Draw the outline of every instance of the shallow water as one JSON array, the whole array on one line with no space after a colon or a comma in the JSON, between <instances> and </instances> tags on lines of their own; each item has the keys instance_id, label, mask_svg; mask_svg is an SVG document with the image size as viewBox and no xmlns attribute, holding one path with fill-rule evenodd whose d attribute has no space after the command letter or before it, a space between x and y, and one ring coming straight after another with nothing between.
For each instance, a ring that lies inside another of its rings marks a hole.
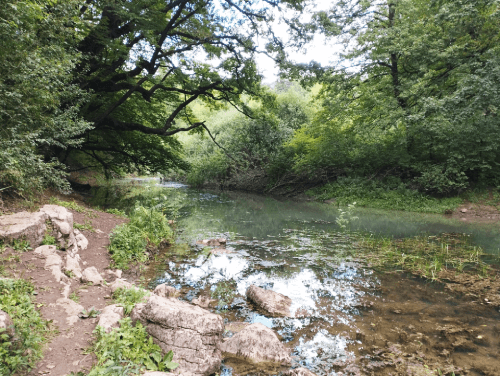
<instances>
[{"instance_id":1,"label":"shallow water","mask_svg":"<svg viewBox=\"0 0 500 376\"><path fill-rule=\"evenodd\" d=\"M435 340L452 315L458 321L453 324L465 331L485 332L478 346L467 334L460 337L473 348L479 363L497 368L498 338L485 328L495 329L500 315L487 307L474 312L481 320L469 321L471 307L439 287L401 276L380 275L350 259L358 250L351 235L340 230L335 221L338 215L337 208L322 203L286 201L251 194L237 193L218 194L190 189L177 183L163 183L164 190L151 189L151 194L116 200L108 194L108 205L129 207L134 199L147 205L160 207L177 215L177 227L182 231L166 262L154 265L149 272L152 286L166 282L180 290L183 298L189 301L200 296L219 296L220 301L209 308L223 315L227 322L259 322L275 330L292 352L294 366L305 366L318 375L365 374L378 369L377 374L387 374L381 369L387 367L396 374L410 374L407 367L402 371L386 359L377 360L373 353L380 349L380 354L395 344L401 353L419 351L429 359L424 363L441 364ZM492 253L496 253L500 238L498 226L474 226L450 220L441 216L357 210L355 214L359 219L350 222L350 230L402 237L422 234L437 235L443 232L469 233L475 243ZM245 301L245 291L251 283L291 297L293 318L270 318ZM275 374L281 369L260 369L233 359L224 362L221 374ZM196 240L227 237L226 254L210 255ZM450 352L443 364L458 362L461 367L471 367L471 362L459 358L460 350L452 345L460 339L454 338L443 349ZM413 342L408 340L414 333L418 337L415 341L429 348L413 349ZM483 374L485 369L476 364ZM420 364L408 355L414 364Z\"/></svg>"}]
</instances>

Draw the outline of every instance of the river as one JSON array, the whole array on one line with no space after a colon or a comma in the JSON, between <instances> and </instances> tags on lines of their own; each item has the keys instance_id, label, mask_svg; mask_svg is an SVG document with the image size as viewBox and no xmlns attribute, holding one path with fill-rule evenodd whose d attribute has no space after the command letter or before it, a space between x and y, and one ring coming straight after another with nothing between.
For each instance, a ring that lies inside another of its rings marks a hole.
<instances>
[{"instance_id":1,"label":"river","mask_svg":"<svg viewBox=\"0 0 500 376\"><path fill-rule=\"evenodd\" d=\"M484 305L474 305L468 300L447 291L440 285L397 273L378 273L356 260L356 253L362 251L356 245L356 233L400 237L407 237L424 234L461 233L469 235L474 243L493 254L497 253L500 242L500 227L496 225L474 225L448 219L442 216L356 209L345 231L336 224L339 213L335 206L321 203L289 200L237 192L217 193L193 189L178 183L161 183L150 179L148 188L140 194L123 195L114 191L99 192L94 198L99 205L129 208L136 202L163 209L169 217L175 216L178 233L176 244L160 262L152 263L147 273L151 287L166 282L181 291L181 299L189 301L200 296L219 298L209 309L222 315L228 324L235 322L262 323L275 331L293 354L293 367L304 366L319 376L327 375L412 374L460 374L466 370L472 374L500 374L499 312ZM251 283L291 297L293 318L274 318L266 316L245 299L245 291ZM276 374L284 369L271 366L263 367L233 359L226 359L221 370L224 375ZM206 247L196 243L201 240L220 237L228 239L227 247L218 254L211 255ZM231 336L233 326L229 325L225 336Z\"/></svg>"}]
</instances>

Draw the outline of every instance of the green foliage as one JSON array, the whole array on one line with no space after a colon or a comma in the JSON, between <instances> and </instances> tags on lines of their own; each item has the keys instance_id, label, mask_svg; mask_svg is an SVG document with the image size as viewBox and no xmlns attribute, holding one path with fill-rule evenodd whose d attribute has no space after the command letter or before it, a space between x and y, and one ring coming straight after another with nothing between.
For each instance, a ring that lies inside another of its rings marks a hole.
<instances>
[{"instance_id":1,"label":"green foliage","mask_svg":"<svg viewBox=\"0 0 500 376\"><path fill-rule=\"evenodd\" d=\"M0 374L6 376L25 371L34 366L35 362L42 357L42 349L47 340L49 332L46 321L44 321L36 310L31 298L34 288L30 282L19 279L0 279L0 309L6 312L13 320L16 333L15 337L10 342L6 342L5 333L0 333Z\"/></svg>"},{"instance_id":2,"label":"green foliage","mask_svg":"<svg viewBox=\"0 0 500 376\"><path fill-rule=\"evenodd\" d=\"M124 211L114 208L109 208L111 209L107 209L106 212L112 214L123 217L127 217L126 213Z\"/></svg>"},{"instance_id":3,"label":"green foliage","mask_svg":"<svg viewBox=\"0 0 500 376\"><path fill-rule=\"evenodd\" d=\"M26 252L32 249L30 246L30 242L24 239L13 239L11 243L11 247L16 251L21 252Z\"/></svg>"},{"instance_id":4,"label":"green foliage","mask_svg":"<svg viewBox=\"0 0 500 376\"><path fill-rule=\"evenodd\" d=\"M78 317L84 319L91 318L95 318L102 313L94 307L92 307L88 309L83 309L78 315Z\"/></svg>"},{"instance_id":5,"label":"green foliage","mask_svg":"<svg viewBox=\"0 0 500 376\"><path fill-rule=\"evenodd\" d=\"M53 196L48 200L50 204L62 206L66 208L74 210L80 213L84 213L88 211L88 209L84 208L74 201L67 201L59 200L57 197Z\"/></svg>"},{"instance_id":6,"label":"green foliage","mask_svg":"<svg viewBox=\"0 0 500 376\"><path fill-rule=\"evenodd\" d=\"M443 213L447 210L453 210L462 203L462 199L458 197L446 198L436 198L407 187L400 179L392 177L381 181L375 179L369 180L362 178L340 178L333 183L330 183L324 186L312 189L306 193L320 200L324 200L335 199L335 203L339 205L348 205L349 203L356 202L358 206L382 209L432 213Z\"/></svg>"},{"instance_id":7,"label":"green foliage","mask_svg":"<svg viewBox=\"0 0 500 376\"><path fill-rule=\"evenodd\" d=\"M84 223L86 224L82 224L74 222L73 227L76 229L81 230L85 230L93 232L95 232L95 230L91 223L89 222Z\"/></svg>"},{"instance_id":8,"label":"green foliage","mask_svg":"<svg viewBox=\"0 0 500 376\"><path fill-rule=\"evenodd\" d=\"M47 234L46 233L43 239L41 244L44 245L57 245L55 237L51 235Z\"/></svg>"},{"instance_id":9,"label":"green foliage","mask_svg":"<svg viewBox=\"0 0 500 376\"><path fill-rule=\"evenodd\" d=\"M0 37L2 44L0 55L0 122L2 126L0 132L0 186L10 186L22 195L29 196L50 185L64 190L69 187L65 179L64 167L57 159L53 152L53 148L65 149L69 146L76 147L80 144L80 136L90 125L80 119L79 110L85 100L85 95L73 81L74 77L71 72L78 62L80 56L71 45L71 41L77 40L76 31L80 23L77 16L79 1L73 0L55 2L50 0L30 1L13 0L0 2Z\"/></svg>"},{"instance_id":10,"label":"green foliage","mask_svg":"<svg viewBox=\"0 0 500 376\"><path fill-rule=\"evenodd\" d=\"M163 243L167 243L172 241L173 233L168 224L168 221L162 213L153 209L147 209L142 206L136 206L130 216L129 222L116 227L111 235L109 249L112 258L116 266L123 269L128 269L132 262L142 263L148 260L147 248L158 248Z\"/></svg>"},{"instance_id":11,"label":"green foliage","mask_svg":"<svg viewBox=\"0 0 500 376\"><path fill-rule=\"evenodd\" d=\"M234 284L229 281L223 281L218 283L216 287L211 292L211 297L217 300L219 309L225 309L231 302L234 298L236 294L235 293L235 288Z\"/></svg>"},{"instance_id":12,"label":"green foliage","mask_svg":"<svg viewBox=\"0 0 500 376\"><path fill-rule=\"evenodd\" d=\"M125 318L120 321L120 327L113 329L110 333L106 333L102 327L98 326L94 331L96 339L91 350L97 357L97 366L91 370L88 376L100 376L137 374L137 371L146 369L150 371L168 371L177 368L178 364L172 361L173 355L172 350L163 357L161 348L153 342L152 338L147 334L143 326L138 322L134 328L130 318Z\"/></svg>"},{"instance_id":13,"label":"green foliage","mask_svg":"<svg viewBox=\"0 0 500 376\"><path fill-rule=\"evenodd\" d=\"M137 303L144 303L149 295L149 292L145 290L140 288L133 287L131 288L120 288L116 290L113 294L114 302L120 304L124 307L125 314L128 315L132 310Z\"/></svg>"},{"instance_id":14,"label":"green foliage","mask_svg":"<svg viewBox=\"0 0 500 376\"><path fill-rule=\"evenodd\" d=\"M354 202L350 204L349 203L346 209L339 208L339 215L336 220L336 223L344 232L347 228L351 223L359 218L353 214L353 213L355 209L356 202Z\"/></svg>"}]
</instances>

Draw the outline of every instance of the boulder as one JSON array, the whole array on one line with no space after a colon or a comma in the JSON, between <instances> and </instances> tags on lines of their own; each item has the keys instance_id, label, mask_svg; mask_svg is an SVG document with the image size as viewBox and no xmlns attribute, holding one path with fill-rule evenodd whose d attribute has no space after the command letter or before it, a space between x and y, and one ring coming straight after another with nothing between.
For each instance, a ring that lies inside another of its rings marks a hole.
<instances>
[{"instance_id":1,"label":"boulder","mask_svg":"<svg viewBox=\"0 0 500 376\"><path fill-rule=\"evenodd\" d=\"M76 243L78 247L81 251L86 250L88 247L88 243L89 243L87 239L79 230L75 229L74 231Z\"/></svg>"},{"instance_id":2,"label":"boulder","mask_svg":"<svg viewBox=\"0 0 500 376\"><path fill-rule=\"evenodd\" d=\"M278 293L258 287L254 285L252 285L247 289L246 294L247 298L252 301L260 308L266 312L270 315L274 317L291 317L290 308L292 301L290 298L282 294Z\"/></svg>"},{"instance_id":3,"label":"boulder","mask_svg":"<svg viewBox=\"0 0 500 376\"><path fill-rule=\"evenodd\" d=\"M72 272L76 278L80 279L82 276L82 271L80 265L80 257L77 253L73 256L72 257L69 253L66 258L66 263L65 270Z\"/></svg>"},{"instance_id":4,"label":"boulder","mask_svg":"<svg viewBox=\"0 0 500 376\"><path fill-rule=\"evenodd\" d=\"M48 219L47 213L39 212L34 213L26 212L15 213L15 214L0 216L0 238L10 240L15 239L26 238L30 243L32 247L36 247L42 242L46 229L45 221Z\"/></svg>"},{"instance_id":5,"label":"boulder","mask_svg":"<svg viewBox=\"0 0 500 376\"><path fill-rule=\"evenodd\" d=\"M65 275L63 273L61 269L62 265L62 259L58 254L54 253L55 254L49 254L47 258L46 259L44 268L47 270L50 270L54 277L56 281L57 282L61 282L60 281L65 279Z\"/></svg>"},{"instance_id":6,"label":"boulder","mask_svg":"<svg viewBox=\"0 0 500 376\"><path fill-rule=\"evenodd\" d=\"M302 367L294 369L284 372L283 375L286 376L316 376L316 375L306 368Z\"/></svg>"},{"instance_id":7,"label":"boulder","mask_svg":"<svg viewBox=\"0 0 500 376\"><path fill-rule=\"evenodd\" d=\"M134 285L130 283L123 279L117 278L114 282L109 285L109 286L111 289L112 293L114 293L117 289L122 288L132 288Z\"/></svg>"},{"instance_id":8,"label":"boulder","mask_svg":"<svg viewBox=\"0 0 500 376\"><path fill-rule=\"evenodd\" d=\"M153 337L154 342L160 346L166 354L171 349L175 355L173 361L179 363L179 367L172 372L176 374L190 372L197 375L208 375L219 372L222 359L219 347L224 329L224 325L222 317L201 308L179 300L160 297L154 294L148 298L147 303L142 307L136 306L134 314L143 322L149 335Z\"/></svg>"},{"instance_id":9,"label":"boulder","mask_svg":"<svg viewBox=\"0 0 500 376\"><path fill-rule=\"evenodd\" d=\"M280 341L273 331L260 323L254 323L246 327L223 342L220 347L225 356L239 357L251 362L256 363L267 362L278 363L282 365L291 365L291 357L289 351Z\"/></svg>"},{"instance_id":10,"label":"boulder","mask_svg":"<svg viewBox=\"0 0 500 376\"><path fill-rule=\"evenodd\" d=\"M87 268L82 272L81 282L86 283L90 282L94 284L95 285L100 285L103 283L103 279L96 268L94 266Z\"/></svg>"},{"instance_id":11,"label":"boulder","mask_svg":"<svg viewBox=\"0 0 500 376\"><path fill-rule=\"evenodd\" d=\"M44 257L48 257L48 256L53 254L57 254L56 249L57 251L56 246L52 245L43 245L39 247L37 247L34 251L34 253L40 255Z\"/></svg>"},{"instance_id":12,"label":"boulder","mask_svg":"<svg viewBox=\"0 0 500 376\"><path fill-rule=\"evenodd\" d=\"M124 308L116 304L110 305L105 307L100 315L99 321L97 325L103 327L108 334L114 327L118 327L118 322L123 318L124 314Z\"/></svg>"},{"instance_id":13,"label":"boulder","mask_svg":"<svg viewBox=\"0 0 500 376\"><path fill-rule=\"evenodd\" d=\"M139 303L134 306L134 307L130 313L130 317L133 324L134 325L135 325L138 320L144 327L147 326L148 322L144 319L142 317L142 312L146 304L144 303Z\"/></svg>"},{"instance_id":14,"label":"boulder","mask_svg":"<svg viewBox=\"0 0 500 376\"><path fill-rule=\"evenodd\" d=\"M40 212L45 213L50 219L56 231L56 238L60 245L61 249L69 250L73 253L77 253L77 245L75 235L73 229L73 214L68 210L64 207L56 205L44 205L40 210Z\"/></svg>"},{"instance_id":15,"label":"boulder","mask_svg":"<svg viewBox=\"0 0 500 376\"><path fill-rule=\"evenodd\" d=\"M205 308L209 307L210 303L215 302L217 301L215 300L214 300L207 296L200 296L197 298L192 300L192 303L203 308Z\"/></svg>"},{"instance_id":16,"label":"boulder","mask_svg":"<svg viewBox=\"0 0 500 376\"><path fill-rule=\"evenodd\" d=\"M7 333L6 334L8 335L9 339L13 337L15 334L14 324L12 320L8 314L2 310L0 310L0 343L3 342L2 339L1 334Z\"/></svg>"},{"instance_id":17,"label":"boulder","mask_svg":"<svg viewBox=\"0 0 500 376\"><path fill-rule=\"evenodd\" d=\"M171 297L175 298L175 297L179 296L179 293L175 288L164 283L159 285L154 289L153 293L161 297L163 297L167 298Z\"/></svg>"}]
</instances>

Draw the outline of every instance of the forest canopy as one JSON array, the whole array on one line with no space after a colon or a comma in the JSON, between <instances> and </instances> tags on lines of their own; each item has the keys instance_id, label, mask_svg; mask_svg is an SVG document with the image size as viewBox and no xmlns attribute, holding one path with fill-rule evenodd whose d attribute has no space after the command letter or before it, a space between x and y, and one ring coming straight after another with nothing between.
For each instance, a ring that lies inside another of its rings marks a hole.
<instances>
[{"instance_id":1,"label":"forest canopy","mask_svg":"<svg viewBox=\"0 0 500 376\"><path fill-rule=\"evenodd\" d=\"M0 90L2 133L0 140L0 184L22 193L52 185L65 188L65 172L93 168L114 172L165 173L174 169L185 171L192 184L211 182L266 191L289 185L303 188L347 178L388 179L394 184L433 194L453 194L476 184L500 185L500 137L498 115L500 97L499 4L497 0L427 0L333 1L328 9L314 10L314 2L301 1L165 0L47 0L17 1L0 4L0 35L5 42L0 53ZM294 63L288 59L286 45L301 47L315 35L326 37L325 54L342 51L330 66ZM281 80L270 88L264 85L255 59L258 54L270 55L281 69ZM276 28L278 18L288 26L288 37L280 41Z\"/></svg>"}]
</instances>

